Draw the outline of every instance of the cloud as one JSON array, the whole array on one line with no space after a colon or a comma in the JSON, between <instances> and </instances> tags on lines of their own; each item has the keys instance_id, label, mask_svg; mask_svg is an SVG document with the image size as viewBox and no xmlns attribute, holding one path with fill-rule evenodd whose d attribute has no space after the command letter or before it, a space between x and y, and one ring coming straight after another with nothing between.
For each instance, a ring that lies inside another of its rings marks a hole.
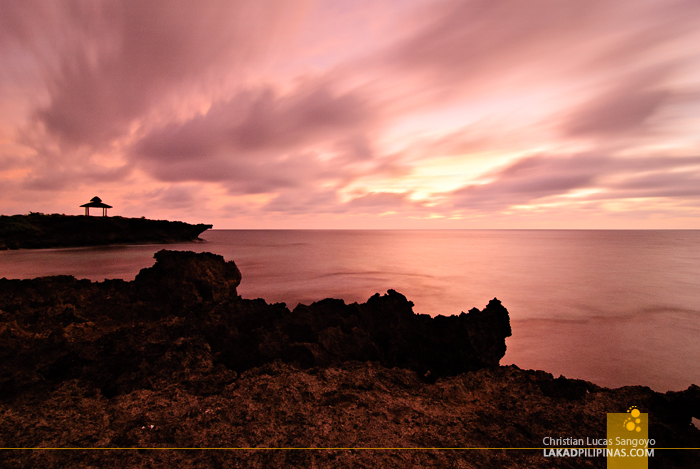
<instances>
[{"instance_id":1,"label":"cloud","mask_svg":"<svg viewBox=\"0 0 700 469\"><path fill-rule=\"evenodd\" d=\"M419 201L411 200L409 192L372 192L354 197L344 202L340 200L336 191L332 190L281 190L279 194L261 208L265 212L280 212L290 215L309 213L322 214L367 214L374 215L392 213L423 215L429 210Z\"/></svg>"},{"instance_id":2,"label":"cloud","mask_svg":"<svg viewBox=\"0 0 700 469\"><path fill-rule=\"evenodd\" d=\"M138 204L142 206L154 206L163 209L182 209L193 208L206 205L207 198L197 186L187 185L177 184L179 185L170 185L152 190L145 193L132 194L130 197L132 203Z\"/></svg>"},{"instance_id":3,"label":"cloud","mask_svg":"<svg viewBox=\"0 0 700 469\"><path fill-rule=\"evenodd\" d=\"M361 211L368 212L383 212L389 210L397 210L405 208L412 204L408 197L411 194L405 193L381 192L372 192L352 199L346 204L349 208Z\"/></svg>"},{"instance_id":4,"label":"cloud","mask_svg":"<svg viewBox=\"0 0 700 469\"><path fill-rule=\"evenodd\" d=\"M223 0L207 0L194 6L189 2L127 0L118 2L62 2L49 6L31 2L25 7L10 7L11 13L5 22L13 25L1 36L4 43L19 44L41 63L49 97L48 103L37 108L33 117L63 144L99 146L125 134L133 123L144 117L163 100L175 93L196 85L200 86L220 75L243 71L267 46L284 26L292 7L281 1L248 2Z\"/></svg>"},{"instance_id":5,"label":"cloud","mask_svg":"<svg viewBox=\"0 0 700 469\"><path fill-rule=\"evenodd\" d=\"M270 87L241 91L230 100L217 102L206 113L181 123L171 123L144 136L131 150L131 160L161 181L200 181L221 182L233 192L251 193L268 192L287 187L307 186L321 180L344 179L349 173L342 168L354 161L372 158L367 137L362 135L364 128L371 125L373 118L370 106L363 98L354 94L333 92L329 86L307 83L286 94L277 93ZM325 161L319 155L322 151L342 157L342 163Z\"/></svg>"},{"instance_id":6,"label":"cloud","mask_svg":"<svg viewBox=\"0 0 700 469\"><path fill-rule=\"evenodd\" d=\"M618 135L643 130L644 126L648 121L669 99L671 92L663 87L662 83L665 73L658 70L652 70L644 73L638 73L632 76L626 81L616 84L614 88L606 91L576 111L569 121L564 124L565 132L572 136L585 135Z\"/></svg>"},{"instance_id":7,"label":"cloud","mask_svg":"<svg viewBox=\"0 0 700 469\"><path fill-rule=\"evenodd\" d=\"M681 37L698 26L696 15L700 9L698 3L686 0L666 2L646 2L624 1L612 3L602 0L573 0L565 2L554 0L534 0L526 2L511 0L495 2L487 0L449 0L441 2L432 2L422 12L422 20L411 18L414 33L398 43L388 54L392 64L417 73L430 72L432 82L454 85L460 80L466 88L473 86L475 81L499 83L504 79L517 79L516 86L522 85L524 78L540 79L585 71L589 73L633 63L642 55L644 60L664 60L650 51L661 44Z\"/></svg>"},{"instance_id":8,"label":"cloud","mask_svg":"<svg viewBox=\"0 0 700 469\"><path fill-rule=\"evenodd\" d=\"M687 198L695 199L700 196L700 157L671 157L657 158L643 158L636 161L623 162L617 161L614 170L622 175L607 186L609 191L607 198L671 198L680 200Z\"/></svg>"},{"instance_id":9,"label":"cloud","mask_svg":"<svg viewBox=\"0 0 700 469\"><path fill-rule=\"evenodd\" d=\"M106 167L95 165L91 165L85 168L67 167L64 165L56 165L56 166L31 173L22 183L23 188L32 190L47 191L58 191L85 186L102 186L125 180L131 173L132 169L129 165L124 165L117 167Z\"/></svg>"},{"instance_id":10,"label":"cloud","mask_svg":"<svg viewBox=\"0 0 700 469\"><path fill-rule=\"evenodd\" d=\"M344 135L366 123L370 118L367 103L360 97L350 93L340 94L333 93L327 86L307 84L288 94L280 95L270 87L242 91L230 100L215 102L206 114L197 116L183 123L174 123L153 131L140 140L134 151L140 157L162 160L186 160L211 155L222 149L228 149L238 152L256 153L268 151L288 151L309 143L313 143Z\"/></svg>"},{"instance_id":11,"label":"cloud","mask_svg":"<svg viewBox=\"0 0 700 469\"><path fill-rule=\"evenodd\" d=\"M700 4L695 0L644 1L560 0L408 0L400 4L345 0L312 2L213 0L200 2L127 0L120 2L63 1L51 3L29 0L4 3L0 23L0 170L16 179L13 186L23 194L70 193L89 187L108 187L115 193L151 193L153 205L189 213L204 200L203 211L228 207L243 220L258 215L273 219L320 214L368 214L367 219L395 211L398 219L450 216L473 210L494 216L513 207L584 201L604 212L607 199L662 197L679 204L697 200L697 169L691 157L641 156L664 147L673 155L692 155L696 141L697 43L700 38Z\"/></svg>"},{"instance_id":12,"label":"cloud","mask_svg":"<svg viewBox=\"0 0 700 469\"><path fill-rule=\"evenodd\" d=\"M14 155L4 155L0 154L0 171L5 171L20 168L26 167L27 163L24 159Z\"/></svg>"},{"instance_id":13,"label":"cloud","mask_svg":"<svg viewBox=\"0 0 700 469\"><path fill-rule=\"evenodd\" d=\"M612 188L617 190L615 197L620 198L630 198L637 197L641 198L660 197L691 197L695 198L700 197L700 172L696 171L694 172L670 172L655 174L642 175L631 177L619 184L613 186Z\"/></svg>"},{"instance_id":14,"label":"cloud","mask_svg":"<svg viewBox=\"0 0 700 469\"><path fill-rule=\"evenodd\" d=\"M471 184L450 193L450 200L455 208L481 211L502 210L512 207L554 200L554 198L571 194L575 191L590 190L590 194L576 198L585 201L632 198L669 197L694 197L700 194L700 157L649 157L627 158L585 154L567 156L546 154L525 157L484 177L492 180L483 184Z\"/></svg>"},{"instance_id":15,"label":"cloud","mask_svg":"<svg viewBox=\"0 0 700 469\"><path fill-rule=\"evenodd\" d=\"M527 67L543 58L544 51L553 49L549 41L555 35L572 37L598 7L595 2L558 2L537 0L526 3L510 0L495 2L485 0L436 2L427 9L425 25L396 48L394 59L405 67L429 69L447 79L476 77L488 75L495 70L516 67Z\"/></svg>"},{"instance_id":16,"label":"cloud","mask_svg":"<svg viewBox=\"0 0 700 469\"><path fill-rule=\"evenodd\" d=\"M609 158L593 155L580 155L565 157L559 156L537 155L520 159L489 176L492 180L484 184L473 184L452 192L453 202L456 207L461 208L498 210L509 206L526 204L548 196L565 194L572 190L590 187L609 164Z\"/></svg>"},{"instance_id":17,"label":"cloud","mask_svg":"<svg viewBox=\"0 0 700 469\"><path fill-rule=\"evenodd\" d=\"M636 2L632 1L574 0L563 2L552 0L517 1L448 0L425 5L420 13L403 20L408 32L390 47L377 52L370 64L383 72L387 108L404 120L411 113L417 121L420 115L432 116L436 122L447 122L442 133L478 122L490 121L509 132L488 132L483 142L473 141L473 145L492 144L493 136L508 144L514 128L520 131L524 142L528 133L540 137L540 142L526 142L530 148L541 146L543 141L589 138L594 137L598 142L625 137L631 146L663 126L659 119L687 118L688 111L671 106L675 99L696 87L697 80L689 75L697 58L695 44L700 38L700 3L685 0ZM494 143L495 150L504 148L504 144Z\"/></svg>"},{"instance_id":18,"label":"cloud","mask_svg":"<svg viewBox=\"0 0 700 469\"><path fill-rule=\"evenodd\" d=\"M283 212L289 215L315 213L338 213L343 211L338 204L338 197L334 190L313 189L309 191L305 190L285 190L283 189L269 202L262 207L262 212Z\"/></svg>"}]
</instances>

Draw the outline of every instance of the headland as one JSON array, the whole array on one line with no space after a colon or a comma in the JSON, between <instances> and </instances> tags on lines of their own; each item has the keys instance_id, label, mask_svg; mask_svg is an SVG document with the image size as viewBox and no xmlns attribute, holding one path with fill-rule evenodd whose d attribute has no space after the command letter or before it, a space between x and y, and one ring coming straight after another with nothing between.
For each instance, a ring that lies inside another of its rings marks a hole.
<instances>
[{"instance_id":1,"label":"headland","mask_svg":"<svg viewBox=\"0 0 700 469\"><path fill-rule=\"evenodd\" d=\"M606 412L625 412L631 405L650 415L649 436L658 448L700 448L700 431L691 424L692 417L700 418L700 387L693 385L684 391L659 393L640 385L609 390L586 381L553 376L546 372L499 365L511 332L508 310L497 299L461 315L432 317L413 313L411 302L394 290L374 295L361 305L330 298L289 310L286 305L241 298L236 291L242 276L234 262L213 254L160 250L154 266L142 270L134 281L110 280L95 282L62 276L22 280L0 279L0 446L4 448L79 448L71 450L3 450L0 456L8 467L459 467L606 467L605 457L544 457L542 446L578 446L580 441L600 443L606 436ZM700 451L657 449L652 465L667 468L700 467Z\"/></svg>"},{"instance_id":2,"label":"headland","mask_svg":"<svg viewBox=\"0 0 700 469\"><path fill-rule=\"evenodd\" d=\"M199 240L198 236L205 231L212 228L212 225L200 224L194 225L178 221L156 220L141 218L127 218L116 216L105 217L31 213L27 215L0 216L0 249L26 249L90 246L117 244L150 243L169 243Z\"/></svg>"}]
</instances>

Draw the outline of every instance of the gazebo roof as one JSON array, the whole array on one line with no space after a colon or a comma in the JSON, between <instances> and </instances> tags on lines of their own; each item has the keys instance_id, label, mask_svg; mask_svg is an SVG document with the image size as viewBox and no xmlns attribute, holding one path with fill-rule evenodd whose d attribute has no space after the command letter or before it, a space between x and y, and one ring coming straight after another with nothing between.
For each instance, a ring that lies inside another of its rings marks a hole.
<instances>
[{"instance_id":1,"label":"gazebo roof","mask_svg":"<svg viewBox=\"0 0 700 469\"><path fill-rule=\"evenodd\" d=\"M102 203L101 199L97 196L92 198L90 202L82 205L79 207L88 207L93 208L91 207L104 208L113 208L111 207L113 206Z\"/></svg>"}]
</instances>

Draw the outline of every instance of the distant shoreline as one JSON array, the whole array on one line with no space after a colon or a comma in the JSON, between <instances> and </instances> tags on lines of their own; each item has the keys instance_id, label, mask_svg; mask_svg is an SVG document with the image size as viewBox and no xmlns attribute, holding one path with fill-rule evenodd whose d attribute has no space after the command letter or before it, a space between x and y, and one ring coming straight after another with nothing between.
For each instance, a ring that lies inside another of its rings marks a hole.
<instances>
[{"instance_id":1,"label":"distant shoreline","mask_svg":"<svg viewBox=\"0 0 700 469\"><path fill-rule=\"evenodd\" d=\"M140 218L77 216L58 214L44 214L31 212L27 215L0 216L0 250L15 249L36 249L70 247L81 247L120 244L149 243L170 243L201 240L200 234L214 225L202 224L194 225L179 221L155 220Z\"/></svg>"}]
</instances>

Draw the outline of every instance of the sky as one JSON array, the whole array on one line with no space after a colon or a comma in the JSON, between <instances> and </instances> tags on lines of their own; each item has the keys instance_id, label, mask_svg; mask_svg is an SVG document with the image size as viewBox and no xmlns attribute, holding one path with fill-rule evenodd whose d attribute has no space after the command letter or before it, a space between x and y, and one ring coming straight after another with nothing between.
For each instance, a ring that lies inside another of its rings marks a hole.
<instances>
[{"instance_id":1,"label":"sky","mask_svg":"<svg viewBox=\"0 0 700 469\"><path fill-rule=\"evenodd\" d=\"M114 207L108 214L213 224L220 229L352 228L675 229L700 229L700 2L694 0L333 0L78 1L0 0L0 213L7 215L31 212L83 214L82 204L97 196Z\"/></svg>"}]
</instances>

